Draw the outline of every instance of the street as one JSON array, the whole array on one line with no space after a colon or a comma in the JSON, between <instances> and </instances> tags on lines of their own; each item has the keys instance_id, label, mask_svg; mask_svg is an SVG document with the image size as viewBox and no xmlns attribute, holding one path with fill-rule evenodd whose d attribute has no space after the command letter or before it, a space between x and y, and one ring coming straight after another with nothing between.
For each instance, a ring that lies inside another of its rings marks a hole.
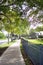
<instances>
[{"instance_id":1,"label":"street","mask_svg":"<svg viewBox=\"0 0 43 65\"><path fill-rule=\"evenodd\" d=\"M0 44L7 43L8 42L8 39L4 39L6 40L0 40ZM12 40L10 39L9 39L10 42Z\"/></svg>"}]
</instances>

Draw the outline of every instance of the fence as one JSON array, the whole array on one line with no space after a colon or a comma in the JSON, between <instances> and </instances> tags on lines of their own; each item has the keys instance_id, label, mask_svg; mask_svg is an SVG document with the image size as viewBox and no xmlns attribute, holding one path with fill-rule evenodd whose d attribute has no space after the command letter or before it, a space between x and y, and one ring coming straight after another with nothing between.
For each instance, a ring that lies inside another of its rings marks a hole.
<instances>
[{"instance_id":1,"label":"fence","mask_svg":"<svg viewBox=\"0 0 43 65\"><path fill-rule=\"evenodd\" d=\"M28 57L30 57L30 58L32 61L34 65L43 65L43 45L39 44L33 44L24 39L21 39L22 44L25 51Z\"/></svg>"}]
</instances>

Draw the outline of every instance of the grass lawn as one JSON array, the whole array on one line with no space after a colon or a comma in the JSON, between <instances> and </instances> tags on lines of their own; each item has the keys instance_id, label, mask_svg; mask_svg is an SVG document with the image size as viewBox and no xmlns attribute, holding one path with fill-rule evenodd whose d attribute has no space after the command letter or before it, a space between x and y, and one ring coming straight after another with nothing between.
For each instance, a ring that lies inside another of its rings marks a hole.
<instances>
[{"instance_id":1,"label":"grass lawn","mask_svg":"<svg viewBox=\"0 0 43 65\"><path fill-rule=\"evenodd\" d=\"M11 41L8 45L8 43L0 44L0 57L2 55L5 50L15 42L14 40L12 43Z\"/></svg>"},{"instance_id":2,"label":"grass lawn","mask_svg":"<svg viewBox=\"0 0 43 65\"><path fill-rule=\"evenodd\" d=\"M1 40L9 39L7 37L0 37L0 41Z\"/></svg>"},{"instance_id":3,"label":"grass lawn","mask_svg":"<svg viewBox=\"0 0 43 65\"><path fill-rule=\"evenodd\" d=\"M0 39L6 39L6 37L0 30Z\"/></svg>"},{"instance_id":4,"label":"grass lawn","mask_svg":"<svg viewBox=\"0 0 43 65\"><path fill-rule=\"evenodd\" d=\"M34 44L43 44L43 40L39 39L28 39L28 41L33 43Z\"/></svg>"},{"instance_id":5,"label":"grass lawn","mask_svg":"<svg viewBox=\"0 0 43 65\"><path fill-rule=\"evenodd\" d=\"M30 39L22 38L30 42L32 42L32 44L43 44L43 39Z\"/></svg>"}]
</instances>

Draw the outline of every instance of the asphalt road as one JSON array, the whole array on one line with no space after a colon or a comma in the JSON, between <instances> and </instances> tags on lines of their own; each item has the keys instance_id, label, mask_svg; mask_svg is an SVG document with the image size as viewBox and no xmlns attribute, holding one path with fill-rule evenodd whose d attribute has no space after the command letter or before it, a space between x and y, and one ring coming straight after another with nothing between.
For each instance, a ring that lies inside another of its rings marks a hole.
<instances>
[{"instance_id":1,"label":"asphalt road","mask_svg":"<svg viewBox=\"0 0 43 65\"><path fill-rule=\"evenodd\" d=\"M8 39L4 39L6 40L0 40L0 44L7 43L8 42ZM9 39L10 42L12 40L10 39Z\"/></svg>"}]
</instances>

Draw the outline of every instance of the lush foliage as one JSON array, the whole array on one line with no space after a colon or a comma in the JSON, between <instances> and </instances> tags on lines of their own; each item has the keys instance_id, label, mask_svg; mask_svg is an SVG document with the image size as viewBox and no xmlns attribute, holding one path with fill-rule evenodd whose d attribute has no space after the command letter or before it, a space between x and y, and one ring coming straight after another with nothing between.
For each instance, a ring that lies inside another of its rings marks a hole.
<instances>
[{"instance_id":1,"label":"lush foliage","mask_svg":"<svg viewBox=\"0 0 43 65\"><path fill-rule=\"evenodd\" d=\"M26 19L22 19L22 16L24 11L23 11L22 5L24 5L24 3L27 3L27 6L31 8L33 7L37 7L38 10L32 11L31 14L27 17L32 16L33 14L35 14L33 18L34 20L33 21L38 21L38 20L36 20L37 18L36 18L36 14L39 12L40 9L43 9L43 0L2 0L2 1L0 1L0 31L3 28L9 32L13 32L17 34L22 34L23 33L26 32L26 28L27 28L28 24L27 20ZM40 18L38 18L40 20ZM26 5L26 4L25 5ZM42 17L41 17L42 18Z\"/></svg>"},{"instance_id":2,"label":"lush foliage","mask_svg":"<svg viewBox=\"0 0 43 65\"><path fill-rule=\"evenodd\" d=\"M29 39L28 41L33 43L34 44L43 44L43 40L41 39Z\"/></svg>"},{"instance_id":3,"label":"lush foliage","mask_svg":"<svg viewBox=\"0 0 43 65\"><path fill-rule=\"evenodd\" d=\"M33 6L37 6L37 5L41 7L43 7L43 0L2 0L0 4L5 4L6 6L5 2L6 3L7 1L8 4L7 5L12 5L16 4L17 5L22 5L24 1L25 2L26 2L32 7Z\"/></svg>"},{"instance_id":4,"label":"lush foliage","mask_svg":"<svg viewBox=\"0 0 43 65\"><path fill-rule=\"evenodd\" d=\"M4 34L2 33L0 33L0 39L5 39L6 38Z\"/></svg>"},{"instance_id":5,"label":"lush foliage","mask_svg":"<svg viewBox=\"0 0 43 65\"><path fill-rule=\"evenodd\" d=\"M38 27L37 26L36 31L41 32L39 31L43 31L43 26L39 26L41 27Z\"/></svg>"}]
</instances>

